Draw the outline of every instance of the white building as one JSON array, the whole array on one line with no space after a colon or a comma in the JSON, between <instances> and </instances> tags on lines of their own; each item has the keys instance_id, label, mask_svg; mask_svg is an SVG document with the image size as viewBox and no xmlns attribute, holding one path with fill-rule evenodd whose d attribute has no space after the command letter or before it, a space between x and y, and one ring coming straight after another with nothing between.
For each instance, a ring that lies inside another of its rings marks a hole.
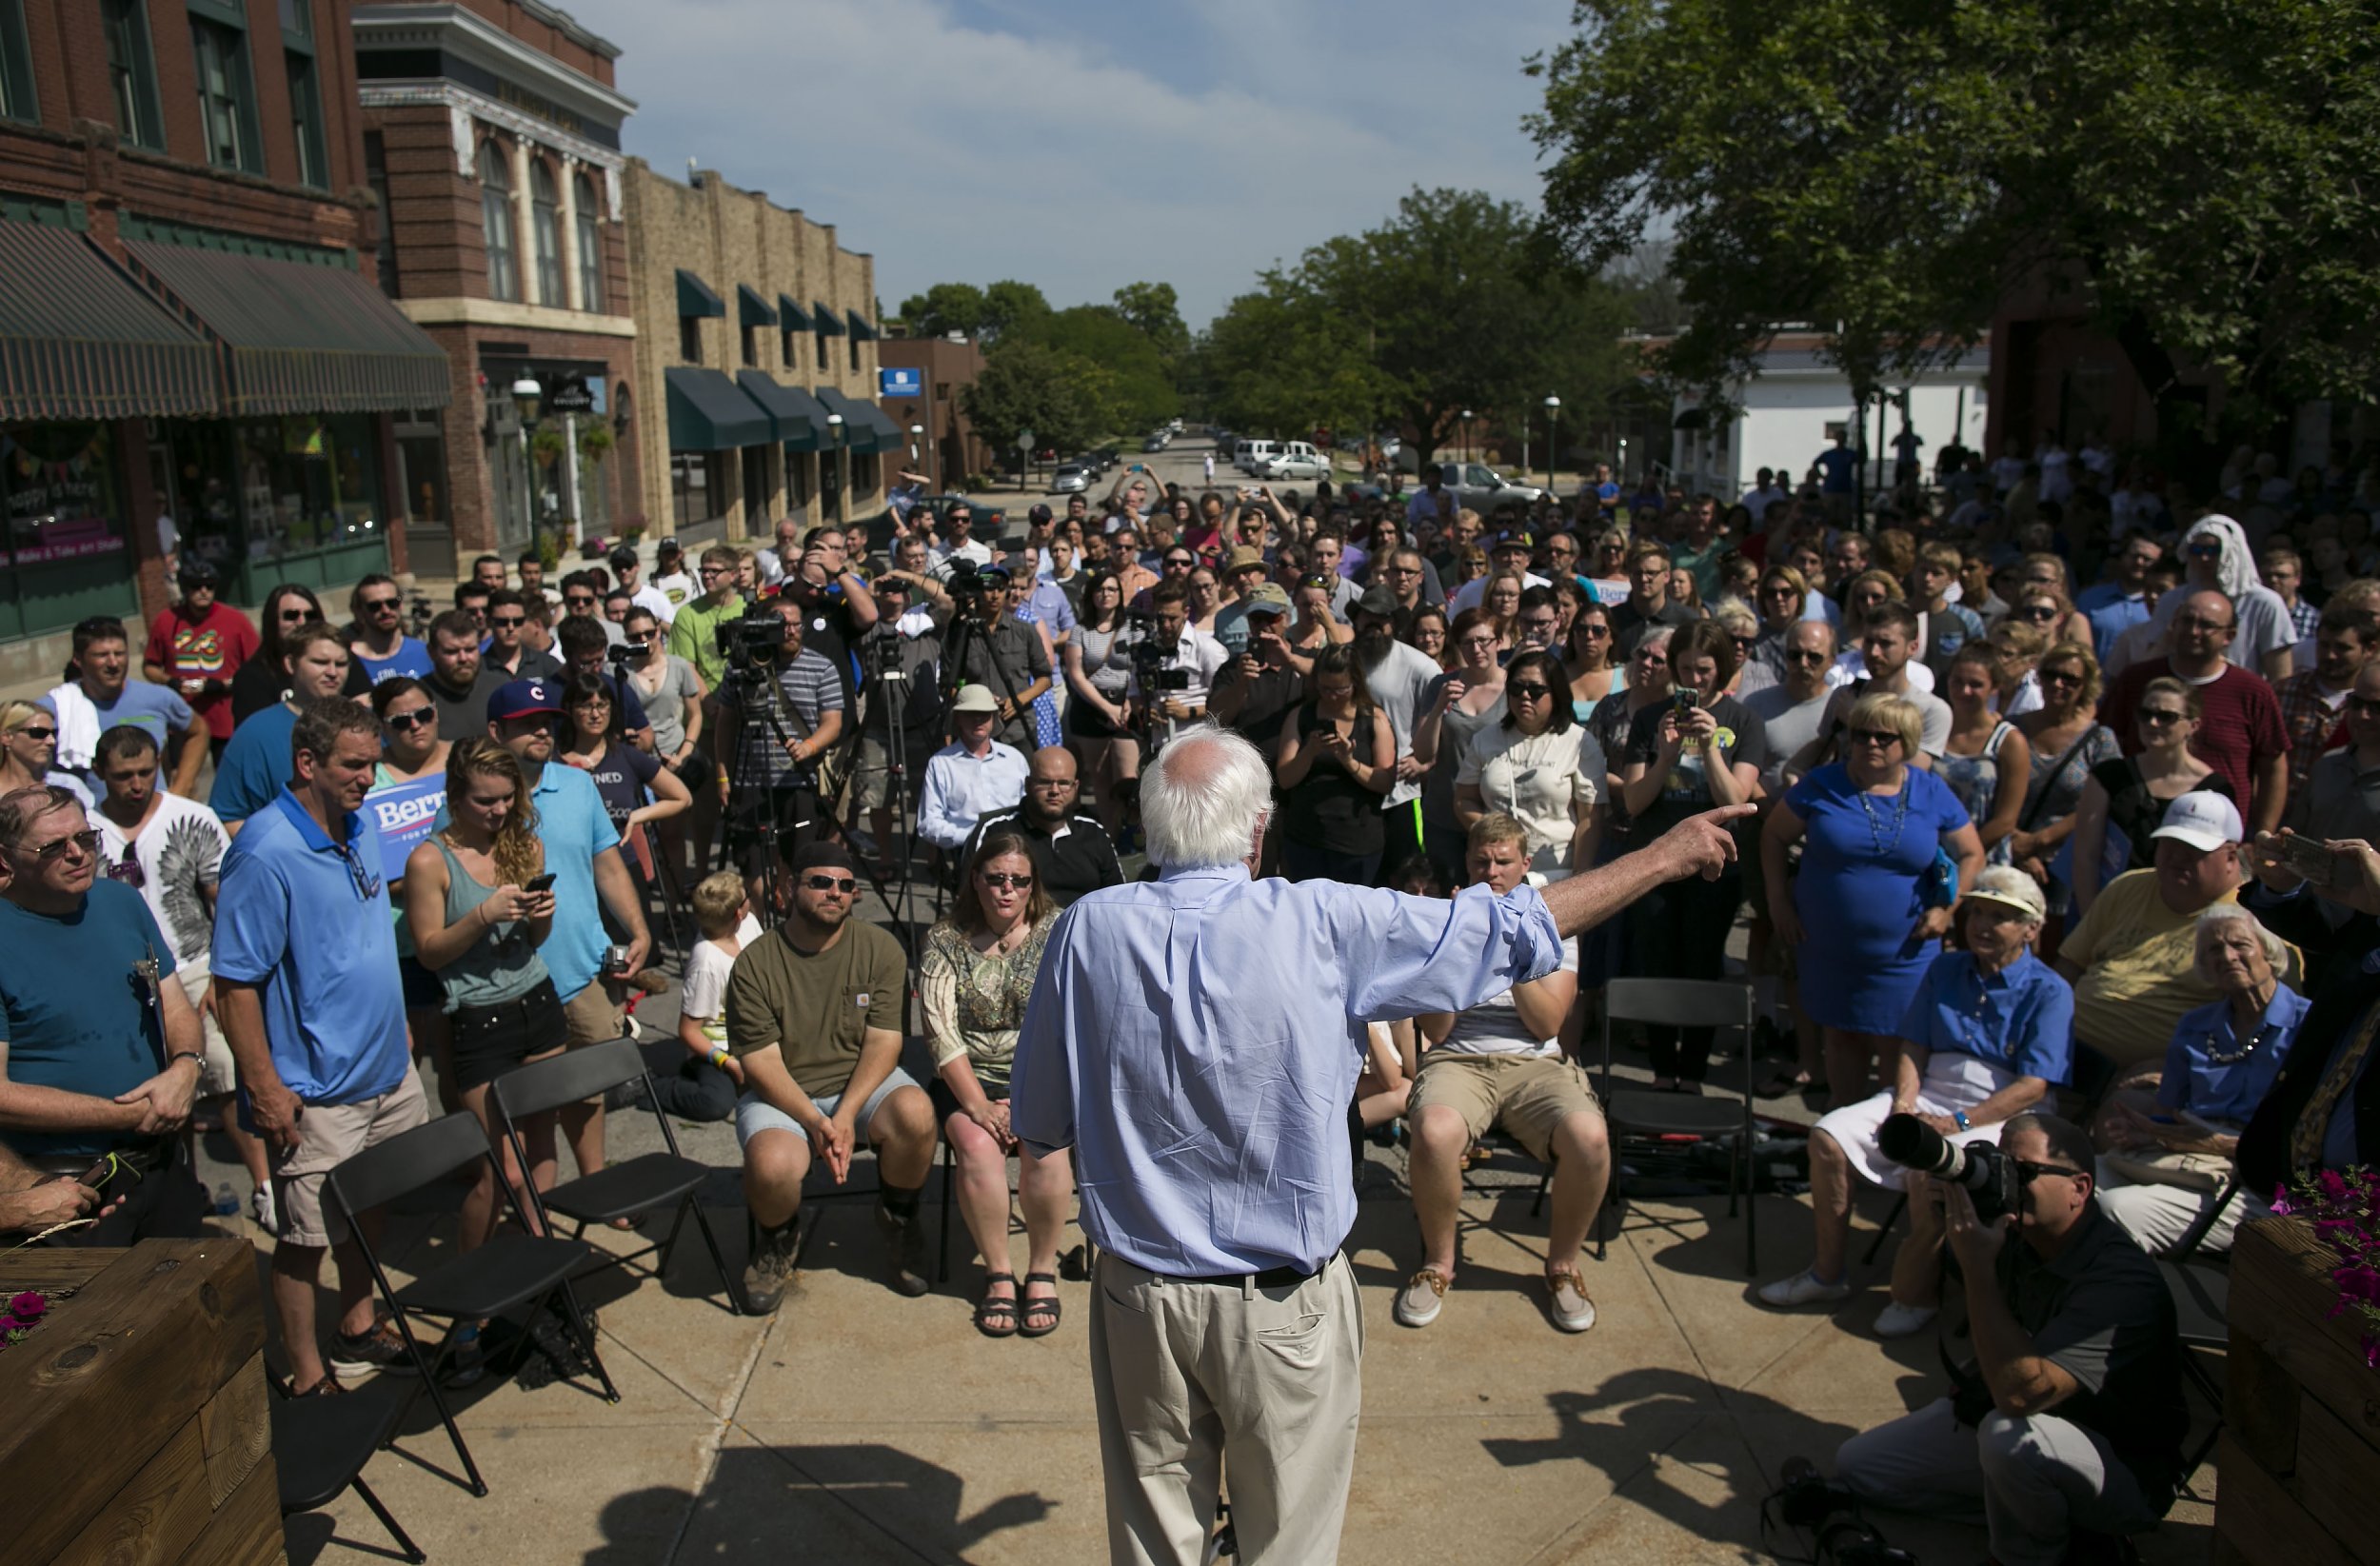
<instances>
[{"instance_id":1,"label":"white building","mask_svg":"<svg viewBox=\"0 0 2380 1566\"><path fill-rule=\"evenodd\" d=\"M1770 466L1797 487L1839 431L1859 445L1854 425L1860 417L1848 377L1820 355L1822 337L1814 331L1780 330L1760 356L1755 376L1729 388L1740 410L1734 419L1713 424L1696 396L1683 395L1674 401L1671 462L1675 481L1687 489L1731 500L1756 487L1758 469ZM1970 449L1983 449L1990 356L1988 341L1965 352L1954 366L1931 369L1909 383L1889 386L1893 398L1907 396L1909 425L1922 444L1922 459L1930 475L1938 450L1954 439ZM1901 410L1894 402L1880 407L1872 400L1865 411L1869 489L1890 486L1894 440L1901 430Z\"/></svg>"}]
</instances>

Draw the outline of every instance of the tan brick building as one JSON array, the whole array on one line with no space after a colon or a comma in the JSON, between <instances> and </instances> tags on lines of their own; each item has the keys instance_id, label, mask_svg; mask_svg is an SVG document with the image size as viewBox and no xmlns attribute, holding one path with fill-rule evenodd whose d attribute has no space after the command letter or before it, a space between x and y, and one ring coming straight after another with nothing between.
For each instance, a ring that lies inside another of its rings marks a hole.
<instances>
[{"instance_id":1,"label":"tan brick building","mask_svg":"<svg viewBox=\"0 0 2380 1566\"><path fill-rule=\"evenodd\" d=\"M870 520L884 510L886 475L905 458L905 436L876 406L879 366L872 257L840 248L835 229L702 170L689 185L667 179L632 157L623 177L633 319L636 463L650 525L685 537L766 537L779 518L796 513L808 522Z\"/></svg>"},{"instance_id":2,"label":"tan brick building","mask_svg":"<svg viewBox=\"0 0 2380 1566\"><path fill-rule=\"evenodd\" d=\"M616 47L541 0L367 0L352 10L367 173L385 208L380 278L402 310L448 352L452 396L440 417L398 421L398 458L410 508L408 557L423 575L465 574L472 555L496 551L509 564L542 533L564 554L582 538L613 536L644 519L633 434L640 410L628 386L633 334L623 214L621 126L635 106L613 88Z\"/></svg>"}]
</instances>

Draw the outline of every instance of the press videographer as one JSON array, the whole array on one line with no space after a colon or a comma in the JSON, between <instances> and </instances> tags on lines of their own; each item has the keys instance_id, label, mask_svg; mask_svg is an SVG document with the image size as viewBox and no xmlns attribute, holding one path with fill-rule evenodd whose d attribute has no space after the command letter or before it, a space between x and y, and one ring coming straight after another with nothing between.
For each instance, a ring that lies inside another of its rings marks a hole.
<instances>
[{"instance_id":1,"label":"press videographer","mask_svg":"<svg viewBox=\"0 0 2380 1566\"><path fill-rule=\"evenodd\" d=\"M833 751L844 729L843 686L831 664L803 644L805 615L800 604L782 597L768 602L723 632L730 644L728 677L723 689L721 755L731 759L720 780L720 800L733 814L745 845L764 848L772 833L803 842L834 835L834 824L820 798L819 761Z\"/></svg>"},{"instance_id":2,"label":"press videographer","mask_svg":"<svg viewBox=\"0 0 2380 1566\"><path fill-rule=\"evenodd\" d=\"M1966 1150L1979 1164L1986 1219L1968 1184L1929 1179L1911 1199L1940 1203L1950 1249L1961 1269L1974 1355L1950 1396L1843 1443L1835 1460L1838 1478L1860 1498L1880 1506L1947 1515L1980 1513L1990 1532L1991 1556L2002 1566L2053 1566L2071 1557L2078 1535L2121 1536L2152 1529L2170 1506L2182 1474L2181 1438L2188 1424L2173 1306L2155 1263L2096 1205L2093 1148L2082 1129L2053 1116L2026 1114L2009 1120L1997 1143Z\"/></svg>"},{"instance_id":3,"label":"press videographer","mask_svg":"<svg viewBox=\"0 0 2380 1566\"><path fill-rule=\"evenodd\" d=\"M1161 582L1153 592L1149 637L1134 646L1130 693L1142 708L1153 743L1160 744L1189 725L1208 722L1208 703L1217 678L1230 659L1221 644L1190 624L1187 584L1178 579Z\"/></svg>"},{"instance_id":4,"label":"press videographer","mask_svg":"<svg viewBox=\"0 0 2380 1566\"><path fill-rule=\"evenodd\" d=\"M945 579L958 606L947 637L953 664L947 676L958 684L980 684L991 691L998 710L995 739L1026 754L1038 747L1031 704L1051 686L1052 668L1046 644L1040 631L1012 613L1010 573L998 566L974 571L971 578L962 561L945 560L944 565L957 566Z\"/></svg>"}]
</instances>

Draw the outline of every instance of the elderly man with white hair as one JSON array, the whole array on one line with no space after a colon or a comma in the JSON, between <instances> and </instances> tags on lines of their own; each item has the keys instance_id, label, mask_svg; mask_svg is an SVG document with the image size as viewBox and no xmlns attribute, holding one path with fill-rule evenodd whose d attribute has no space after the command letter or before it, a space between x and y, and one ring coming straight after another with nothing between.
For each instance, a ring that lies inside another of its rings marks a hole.
<instances>
[{"instance_id":1,"label":"elderly man with white hair","mask_svg":"<svg viewBox=\"0 0 2380 1566\"><path fill-rule=\"evenodd\" d=\"M1466 1010L1558 966L1562 942L1666 881L1719 874L1734 854L1726 826L1749 805L1694 816L1638 852L1543 889L1473 887L1448 902L1332 882L1252 879L1273 802L1271 772L1258 747L1229 730L1189 729L1167 745L1143 779L1140 806L1158 880L1095 891L1076 902L1052 931L1016 1047L1011 1080L1012 1132L1041 1156L1074 1150L1085 1231L1100 1248L1088 1333L1114 1561L1198 1563L1211 1531L1226 1457L1240 1558L1253 1562L1324 1562L1337 1557L1360 1409L1361 1310L1342 1246L1356 1213L1345 1127L1372 1022Z\"/></svg>"},{"instance_id":2,"label":"elderly man with white hair","mask_svg":"<svg viewBox=\"0 0 2380 1566\"><path fill-rule=\"evenodd\" d=\"M1757 1298L1775 1308L1840 1300L1850 1294L1847 1259L1853 1178L1918 1191L1923 1179L1882 1157L1877 1133L1890 1115L1913 1114L1955 1144L1997 1140L2004 1120L2040 1105L2071 1075L2073 1000L2069 984L2033 953L2047 910L2040 887L2023 871L1993 865L1983 870L1957 908L1954 926L1961 947L1935 958L1917 985L1898 1032L1904 1041L1896 1080L1886 1091L1821 1118L1809 1141L1815 1257L1808 1270L1761 1287ZM1875 1322L1879 1337L1903 1337L1922 1329L1938 1312L1943 1212L1937 1202L1911 1201L1912 1232L1894 1260L1889 1301Z\"/></svg>"},{"instance_id":3,"label":"elderly man with white hair","mask_svg":"<svg viewBox=\"0 0 2380 1566\"><path fill-rule=\"evenodd\" d=\"M2248 910L2232 902L2204 909L2194 926L2196 975L2220 997L2185 1014L2175 1027L2153 1096L2135 1090L2118 1091L2094 1131L2101 1146L2099 1197L2103 1211L2152 1255L2176 1245L2212 1208L2232 1172L2240 1133L2279 1075L2312 1003L2284 981L2291 949ZM2210 1252L2227 1251L2240 1220L2267 1215L2269 1192L2240 1190L2215 1214L2198 1247Z\"/></svg>"}]
</instances>

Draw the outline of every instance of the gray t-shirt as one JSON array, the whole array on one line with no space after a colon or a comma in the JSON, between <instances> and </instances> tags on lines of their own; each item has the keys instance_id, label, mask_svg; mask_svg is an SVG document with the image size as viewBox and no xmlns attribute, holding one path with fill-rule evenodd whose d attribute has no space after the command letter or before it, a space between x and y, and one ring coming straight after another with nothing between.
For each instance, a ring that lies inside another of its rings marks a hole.
<instances>
[{"instance_id":1,"label":"gray t-shirt","mask_svg":"<svg viewBox=\"0 0 2380 1566\"><path fill-rule=\"evenodd\" d=\"M1411 754L1415 721L1428 699L1430 687L1444 672L1427 655L1404 643L1393 642L1378 664L1364 670L1371 696L1390 719L1397 756L1400 762ZM1384 808L1407 803L1420 795L1418 781L1399 781L1385 797Z\"/></svg>"},{"instance_id":2,"label":"gray t-shirt","mask_svg":"<svg viewBox=\"0 0 2380 1566\"><path fill-rule=\"evenodd\" d=\"M1442 1051L1452 1055L1517 1055L1555 1059L1560 1055L1559 1039L1534 1040L1522 1027L1513 991L1509 988L1458 1015L1448 1037L1430 1051L1431 1056ZM1561 942L1562 958L1557 971L1577 974L1579 967L1578 942L1575 938Z\"/></svg>"},{"instance_id":3,"label":"gray t-shirt","mask_svg":"<svg viewBox=\"0 0 2380 1566\"><path fill-rule=\"evenodd\" d=\"M1769 754L1760 775L1761 787L1771 796L1781 796L1787 785L1782 775L1783 766L1818 734L1832 691L1822 688L1817 695L1798 703L1784 684L1772 684L1740 698L1744 705L1763 722Z\"/></svg>"},{"instance_id":4,"label":"gray t-shirt","mask_svg":"<svg viewBox=\"0 0 2380 1566\"><path fill-rule=\"evenodd\" d=\"M665 666L657 684L648 685L643 670L631 671L630 684L640 699L653 729L656 752L664 760L674 754L684 743L684 713L688 704L696 700L699 681L690 664L682 658L665 655Z\"/></svg>"}]
</instances>

